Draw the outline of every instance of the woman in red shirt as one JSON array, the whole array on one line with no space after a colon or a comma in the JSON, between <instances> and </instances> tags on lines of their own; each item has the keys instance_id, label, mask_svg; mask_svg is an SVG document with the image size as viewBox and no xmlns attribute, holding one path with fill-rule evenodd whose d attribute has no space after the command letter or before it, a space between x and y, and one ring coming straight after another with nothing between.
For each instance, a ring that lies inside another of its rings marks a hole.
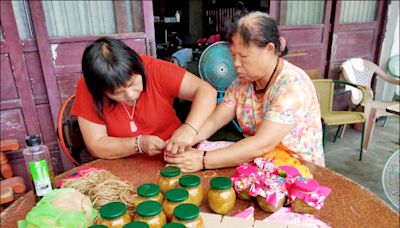
<instances>
[{"instance_id":1,"label":"woman in red shirt","mask_svg":"<svg viewBox=\"0 0 400 228\"><path fill-rule=\"evenodd\" d=\"M140 56L134 51L122 42L112 38L104 37L97 40L85 49L82 60L82 66L83 76L78 83L76 94L71 114L77 116L80 128L86 145L93 156L105 159L113 159L120 158L143 152L151 156L160 153L165 149L174 152L183 152L186 146L191 145L197 134L198 130L213 111L216 104L216 91L209 84L174 64L147 56ZM173 105L174 97L192 101L192 105L186 120L182 125L176 114Z\"/></svg>"}]
</instances>

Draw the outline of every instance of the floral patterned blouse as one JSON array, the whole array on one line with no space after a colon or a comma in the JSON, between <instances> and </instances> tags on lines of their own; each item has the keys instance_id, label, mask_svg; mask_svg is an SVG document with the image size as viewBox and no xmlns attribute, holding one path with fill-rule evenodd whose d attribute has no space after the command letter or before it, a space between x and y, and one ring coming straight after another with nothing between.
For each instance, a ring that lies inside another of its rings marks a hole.
<instances>
[{"instance_id":1,"label":"floral patterned blouse","mask_svg":"<svg viewBox=\"0 0 400 228\"><path fill-rule=\"evenodd\" d=\"M273 85L266 91L264 97L259 99L255 94L253 83L241 80L237 78L226 91L223 101L227 104L235 106L236 110L236 118L245 136L250 136L255 135L258 126L263 120L267 120L283 124L295 124L295 127L281 140L281 145L293 152L293 156L323 166L325 165L322 141L322 130L319 104L314 86L308 75L303 70L284 60L283 66Z\"/></svg>"}]
</instances>

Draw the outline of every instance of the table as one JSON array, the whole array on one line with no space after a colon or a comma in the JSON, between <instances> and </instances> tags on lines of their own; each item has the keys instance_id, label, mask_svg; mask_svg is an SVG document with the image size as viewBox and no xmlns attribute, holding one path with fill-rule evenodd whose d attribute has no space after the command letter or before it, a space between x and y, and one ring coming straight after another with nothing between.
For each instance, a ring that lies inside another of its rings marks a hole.
<instances>
[{"instance_id":1,"label":"table","mask_svg":"<svg viewBox=\"0 0 400 228\"><path fill-rule=\"evenodd\" d=\"M314 177L321 185L328 186L332 189L332 193L328 197L325 202L325 206L315 215L329 225L333 227L399 227L399 214L390 207L383 201L363 187L347 178L328 169L307 162L303 162L310 170ZM82 166L93 166L106 169L123 180L125 180L135 188L141 184L147 182L152 182L157 183L159 176L159 169L165 165L161 156L152 157L150 158L146 155L139 155L129 158L113 160L95 160ZM32 190L23 197L17 200L2 213L1 222L1 227L17 227L17 221L23 219L30 210L35 204L34 196ZM231 177L235 171L234 167L224 169L200 171L195 173L201 177L205 192L209 189L209 182L211 178L218 175ZM255 219L261 220L270 215L258 209L254 202L237 200L234 208L228 215L233 215L243 210L252 205L256 208L255 213ZM57 180L68 176L79 169L79 167L68 171L56 177ZM200 211L206 212L210 212L206 202L204 201Z\"/></svg>"}]
</instances>

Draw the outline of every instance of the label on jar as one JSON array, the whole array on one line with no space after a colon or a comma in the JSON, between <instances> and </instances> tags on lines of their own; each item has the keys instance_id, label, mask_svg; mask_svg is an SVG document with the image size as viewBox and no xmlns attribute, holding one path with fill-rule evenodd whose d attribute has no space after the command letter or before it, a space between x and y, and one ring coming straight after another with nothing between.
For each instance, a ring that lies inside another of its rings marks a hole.
<instances>
[{"instance_id":1,"label":"label on jar","mask_svg":"<svg viewBox=\"0 0 400 228\"><path fill-rule=\"evenodd\" d=\"M35 161L29 162L29 166L37 197L38 196L43 196L52 191L52 187L49 174L49 170L47 165L46 160L41 160L39 161Z\"/></svg>"}]
</instances>

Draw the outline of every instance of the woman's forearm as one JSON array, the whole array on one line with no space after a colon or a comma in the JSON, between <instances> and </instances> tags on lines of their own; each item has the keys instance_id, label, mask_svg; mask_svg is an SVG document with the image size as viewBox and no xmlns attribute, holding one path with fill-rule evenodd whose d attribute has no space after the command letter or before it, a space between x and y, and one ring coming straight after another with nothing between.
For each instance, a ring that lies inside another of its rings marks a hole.
<instances>
[{"instance_id":1,"label":"woman's forearm","mask_svg":"<svg viewBox=\"0 0 400 228\"><path fill-rule=\"evenodd\" d=\"M216 105L216 91L212 87L207 84L203 84L203 85L196 89L196 91L193 97L191 108L185 122L189 124L193 127L198 131L207 119L215 109Z\"/></svg>"},{"instance_id":2,"label":"woman's forearm","mask_svg":"<svg viewBox=\"0 0 400 228\"><path fill-rule=\"evenodd\" d=\"M119 138L113 137L105 136L100 138L95 142L92 145L88 146L89 152L94 156L98 158L105 159L114 159L126 157L130 156L136 153L135 141L136 137Z\"/></svg>"},{"instance_id":3,"label":"woman's forearm","mask_svg":"<svg viewBox=\"0 0 400 228\"><path fill-rule=\"evenodd\" d=\"M207 152L205 159L205 165L207 169L213 169L220 168L237 166L241 164L241 163L253 161L255 158L259 157L268 152L272 150L280 142L273 142L269 143L264 141L263 143L261 139L254 137L245 138L228 147L219 150L211 151Z\"/></svg>"}]
</instances>

